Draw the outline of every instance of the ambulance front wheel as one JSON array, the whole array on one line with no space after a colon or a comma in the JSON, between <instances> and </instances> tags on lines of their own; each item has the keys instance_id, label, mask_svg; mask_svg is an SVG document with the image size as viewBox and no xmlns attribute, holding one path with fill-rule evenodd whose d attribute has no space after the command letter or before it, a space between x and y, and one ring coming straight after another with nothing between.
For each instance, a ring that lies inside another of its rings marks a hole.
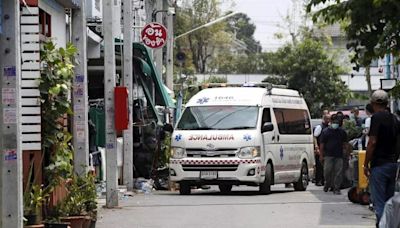
<instances>
[{"instance_id":1,"label":"ambulance front wheel","mask_svg":"<svg viewBox=\"0 0 400 228\"><path fill-rule=\"evenodd\" d=\"M191 187L188 183L184 182L180 182L180 187L179 189L180 195L190 195L191 193Z\"/></svg>"},{"instance_id":2,"label":"ambulance front wheel","mask_svg":"<svg viewBox=\"0 0 400 228\"><path fill-rule=\"evenodd\" d=\"M273 173L272 172L272 167L270 163L269 163L266 165L265 178L264 182L260 184L259 188L259 192L262 194L266 195L271 193L272 177Z\"/></svg>"},{"instance_id":3,"label":"ambulance front wheel","mask_svg":"<svg viewBox=\"0 0 400 228\"><path fill-rule=\"evenodd\" d=\"M232 185L226 184L220 184L219 187L220 192L224 194L226 194L230 193L232 189Z\"/></svg>"},{"instance_id":4,"label":"ambulance front wheel","mask_svg":"<svg viewBox=\"0 0 400 228\"><path fill-rule=\"evenodd\" d=\"M297 182L295 183L294 184L294 190L297 191L305 191L307 188L309 182L309 178L308 171L307 163L303 161L302 164L300 175L300 176Z\"/></svg>"}]
</instances>

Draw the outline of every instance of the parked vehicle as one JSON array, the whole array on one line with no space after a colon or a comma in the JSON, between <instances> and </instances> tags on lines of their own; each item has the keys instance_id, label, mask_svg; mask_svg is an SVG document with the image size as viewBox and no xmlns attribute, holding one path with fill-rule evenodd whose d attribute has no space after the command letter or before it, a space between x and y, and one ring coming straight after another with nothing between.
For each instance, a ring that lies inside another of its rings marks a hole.
<instances>
[{"instance_id":1,"label":"parked vehicle","mask_svg":"<svg viewBox=\"0 0 400 228\"><path fill-rule=\"evenodd\" d=\"M306 190L309 181L309 177L313 175L314 158L313 149L313 141L309 110L304 100L297 91L282 88L236 87L229 87L225 88L209 88L201 91L189 101L172 135L172 153L170 161L170 173L171 181L180 183L180 194L190 194L191 186L206 185L218 185L221 192L230 192L233 185L240 185L259 186L260 193L267 194L271 193L271 185L293 183L295 190L302 191Z\"/></svg>"}]
</instances>

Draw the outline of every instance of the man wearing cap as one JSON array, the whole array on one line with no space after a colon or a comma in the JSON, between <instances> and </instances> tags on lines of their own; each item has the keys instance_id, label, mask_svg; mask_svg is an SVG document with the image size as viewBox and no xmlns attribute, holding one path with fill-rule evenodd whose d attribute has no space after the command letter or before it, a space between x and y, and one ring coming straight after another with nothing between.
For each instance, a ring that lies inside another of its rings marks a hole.
<instances>
[{"instance_id":1,"label":"man wearing cap","mask_svg":"<svg viewBox=\"0 0 400 228\"><path fill-rule=\"evenodd\" d=\"M369 140L367 148L366 157L364 164L364 173L369 179L369 181L371 196L377 218L377 223L378 225L383 213L385 202L394 195L396 173L397 167L398 151L396 151L396 141L400 129L399 124L395 116L386 110L388 103L388 94L382 90L376 90L371 97L371 102L374 112L373 116L371 118L371 124L369 132Z\"/></svg>"}]
</instances>

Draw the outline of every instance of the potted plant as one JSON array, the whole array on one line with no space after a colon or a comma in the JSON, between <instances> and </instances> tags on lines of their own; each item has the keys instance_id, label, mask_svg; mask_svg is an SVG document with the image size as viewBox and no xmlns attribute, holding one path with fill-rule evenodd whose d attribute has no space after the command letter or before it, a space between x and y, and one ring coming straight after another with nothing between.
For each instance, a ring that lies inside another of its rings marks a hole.
<instances>
[{"instance_id":1,"label":"potted plant","mask_svg":"<svg viewBox=\"0 0 400 228\"><path fill-rule=\"evenodd\" d=\"M87 174L79 176L75 174L69 183L67 186L68 194L66 198L62 203L60 207L63 217L61 217L61 221L70 222L72 228L87 228L95 226L97 215L97 211L96 190L94 182L95 178L92 174Z\"/></svg>"},{"instance_id":2,"label":"potted plant","mask_svg":"<svg viewBox=\"0 0 400 228\"><path fill-rule=\"evenodd\" d=\"M44 200L48 195L42 188L41 186L37 185L32 185L31 189L24 193L24 216L28 225L37 225L42 223L41 220L41 210Z\"/></svg>"},{"instance_id":3,"label":"potted plant","mask_svg":"<svg viewBox=\"0 0 400 228\"><path fill-rule=\"evenodd\" d=\"M87 228L94 228L97 220L97 195L95 183L95 175L91 174L92 173L87 173L85 176L81 177L82 182L82 186L81 189L85 197L85 201L84 202L85 206L85 210L88 216L89 216L89 220L87 221L88 225Z\"/></svg>"},{"instance_id":4,"label":"potted plant","mask_svg":"<svg viewBox=\"0 0 400 228\"><path fill-rule=\"evenodd\" d=\"M46 188L49 188L51 194L45 208L46 222L46 227L66 227L66 223L61 223L60 216L65 215L65 212L72 203L64 205L64 197L68 194L65 187L66 183L72 175L73 165L72 167L73 151L71 143L72 135L65 129L63 118L73 114L69 97L72 87L71 83L74 75L75 56L77 49L72 44L68 44L65 48L57 48L50 38L42 44L41 56L42 73L39 82L39 87L41 100L42 130L42 146L43 154L45 154L48 162L45 169L46 173Z\"/></svg>"}]
</instances>

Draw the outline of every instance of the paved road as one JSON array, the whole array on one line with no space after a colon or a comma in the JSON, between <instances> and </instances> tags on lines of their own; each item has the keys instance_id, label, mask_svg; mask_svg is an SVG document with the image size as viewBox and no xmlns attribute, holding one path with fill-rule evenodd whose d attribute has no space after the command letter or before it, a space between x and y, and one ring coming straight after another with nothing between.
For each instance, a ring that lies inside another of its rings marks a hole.
<instances>
[{"instance_id":1,"label":"paved road","mask_svg":"<svg viewBox=\"0 0 400 228\"><path fill-rule=\"evenodd\" d=\"M367 207L350 203L347 199L347 191L343 190L343 195L335 195L323 192L322 188L311 185L306 192L295 192L291 189L286 189L282 186L274 186L272 195L257 195L256 188L248 187L234 187L232 193L228 195L221 194L216 189L192 191L192 196L181 196L176 192L156 192L150 195L140 194L120 200L121 209L100 209L97 228L222 228L283 227L309 228L316 227L330 227L334 228L351 227L374 227L374 218L372 212Z\"/></svg>"}]
</instances>

